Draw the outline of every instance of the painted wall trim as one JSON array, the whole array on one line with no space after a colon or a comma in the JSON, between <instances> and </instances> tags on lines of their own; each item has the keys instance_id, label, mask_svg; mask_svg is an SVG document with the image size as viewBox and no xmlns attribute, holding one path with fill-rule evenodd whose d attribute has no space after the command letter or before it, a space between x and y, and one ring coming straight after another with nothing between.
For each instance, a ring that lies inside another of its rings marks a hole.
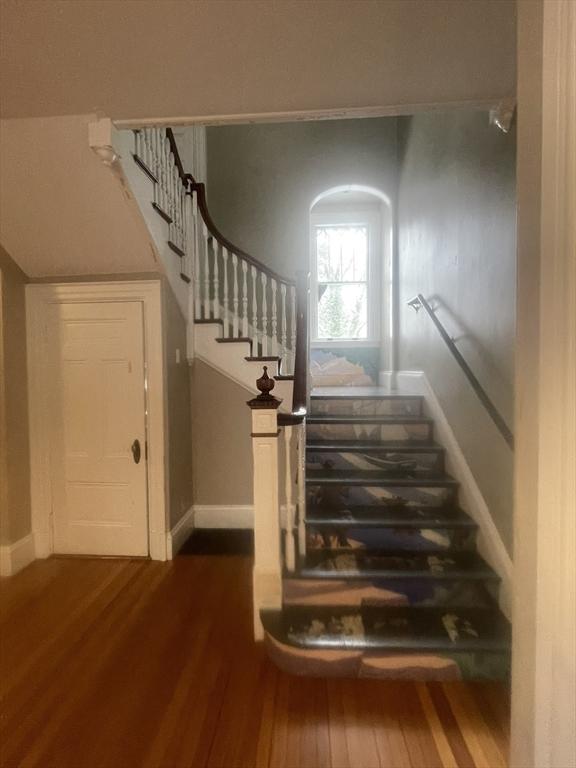
<instances>
[{"instance_id":1,"label":"painted wall trim","mask_svg":"<svg viewBox=\"0 0 576 768\"><path fill-rule=\"evenodd\" d=\"M455 109L487 111L492 108L497 107L501 100L501 95L492 98L484 99L421 103L328 109L217 115L156 117L136 119L114 119L114 125L119 129L162 126L175 127L195 125L212 126L237 124L306 121L312 121L334 119L354 119L370 117L391 117L415 114L419 112L444 111Z\"/></svg>"},{"instance_id":2,"label":"painted wall trim","mask_svg":"<svg viewBox=\"0 0 576 768\"><path fill-rule=\"evenodd\" d=\"M178 553L194 529L194 508L191 506L171 529L167 536L167 559L170 560Z\"/></svg>"},{"instance_id":3,"label":"painted wall trim","mask_svg":"<svg viewBox=\"0 0 576 768\"><path fill-rule=\"evenodd\" d=\"M446 450L447 470L460 482L460 505L475 521L479 527L477 541L479 554L486 560L502 579L499 596L500 607L507 618L511 619L512 609L513 563L493 520L490 511L461 448L436 395L423 371L401 371L394 374L381 374L381 381L395 382L395 389L408 393L423 395L430 415L434 419L435 433L438 441Z\"/></svg>"},{"instance_id":4,"label":"painted wall trim","mask_svg":"<svg viewBox=\"0 0 576 768\"><path fill-rule=\"evenodd\" d=\"M165 396L161 280L152 281L34 284L28 284L26 288L27 347L30 437L32 521L36 558L46 558L53 552L51 513L52 492L49 456L50 452L50 436L48 391L43 382L43 373L47 364L46 324L47 310L51 304L76 302L141 301L144 309L144 335L146 354L147 375L148 498L149 556L154 560L166 561L168 528L167 511L167 421Z\"/></svg>"},{"instance_id":5,"label":"painted wall trim","mask_svg":"<svg viewBox=\"0 0 576 768\"><path fill-rule=\"evenodd\" d=\"M251 505L194 505L193 509L194 513L194 528L211 528L252 529L254 526L254 507Z\"/></svg>"},{"instance_id":6,"label":"painted wall trim","mask_svg":"<svg viewBox=\"0 0 576 768\"><path fill-rule=\"evenodd\" d=\"M0 546L0 576L5 577L13 575L24 568L30 563L36 559L34 536L30 533L12 544Z\"/></svg>"}]
</instances>

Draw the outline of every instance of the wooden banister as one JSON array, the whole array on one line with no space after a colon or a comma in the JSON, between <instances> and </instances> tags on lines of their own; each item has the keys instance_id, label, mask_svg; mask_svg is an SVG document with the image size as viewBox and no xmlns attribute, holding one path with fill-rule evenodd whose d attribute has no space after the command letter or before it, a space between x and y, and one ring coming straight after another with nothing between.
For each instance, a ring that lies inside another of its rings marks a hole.
<instances>
[{"instance_id":1,"label":"wooden banister","mask_svg":"<svg viewBox=\"0 0 576 768\"><path fill-rule=\"evenodd\" d=\"M279 274L247 252L236 246L223 235L218 229L212 218L208 209L204 184L195 182L191 175L187 173L187 177L190 183L189 192L196 192L198 201L198 206L203 219L210 234L220 245L257 268L260 271L279 282L288 285L297 285L294 279L287 278Z\"/></svg>"},{"instance_id":2,"label":"wooden banister","mask_svg":"<svg viewBox=\"0 0 576 768\"><path fill-rule=\"evenodd\" d=\"M177 145L173 131L171 128L166 128L166 135L169 142L171 152L174 157L175 164L177 168L179 176L184 187L187 189L188 185L188 178L183 166Z\"/></svg>"}]
</instances>

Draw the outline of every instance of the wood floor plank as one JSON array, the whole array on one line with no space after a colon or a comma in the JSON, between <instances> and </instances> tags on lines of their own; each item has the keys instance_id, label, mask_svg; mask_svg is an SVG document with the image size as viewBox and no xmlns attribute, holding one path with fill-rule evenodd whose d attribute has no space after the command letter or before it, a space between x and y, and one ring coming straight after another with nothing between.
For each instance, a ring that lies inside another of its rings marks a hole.
<instances>
[{"instance_id":1,"label":"wood floor plank","mask_svg":"<svg viewBox=\"0 0 576 768\"><path fill-rule=\"evenodd\" d=\"M508 741L509 698L505 686L443 685L292 677L277 669L252 637L251 596L251 559L244 556L181 556L168 564L140 560L52 559L37 562L0 584L0 765L4 768L419 768L495 768L505 764Z\"/></svg>"}]
</instances>

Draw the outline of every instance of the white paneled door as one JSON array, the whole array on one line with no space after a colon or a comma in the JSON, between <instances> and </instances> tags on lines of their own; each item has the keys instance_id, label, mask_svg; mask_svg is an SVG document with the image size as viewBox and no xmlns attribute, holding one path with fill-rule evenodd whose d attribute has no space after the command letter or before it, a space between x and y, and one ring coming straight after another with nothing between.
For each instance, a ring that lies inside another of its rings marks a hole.
<instances>
[{"instance_id":1,"label":"white paneled door","mask_svg":"<svg viewBox=\"0 0 576 768\"><path fill-rule=\"evenodd\" d=\"M50 454L54 553L117 556L148 555L144 348L142 303L129 302L62 303L52 305L48 330L50 371L48 379L53 441Z\"/></svg>"}]
</instances>

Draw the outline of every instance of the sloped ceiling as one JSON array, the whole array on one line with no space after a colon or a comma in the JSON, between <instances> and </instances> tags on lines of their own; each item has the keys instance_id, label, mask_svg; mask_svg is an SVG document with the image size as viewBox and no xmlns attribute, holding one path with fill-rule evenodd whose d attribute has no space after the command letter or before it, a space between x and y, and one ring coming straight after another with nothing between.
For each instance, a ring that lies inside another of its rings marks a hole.
<instances>
[{"instance_id":1,"label":"sloped ceiling","mask_svg":"<svg viewBox=\"0 0 576 768\"><path fill-rule=\"evenodd\" d=\"M1 65L2 115L6 117L52 116L100 111L115 119L221 116L332 109L388 107L495 99L512 93L515 81L515 2L509 0L196 0L187 2L168 0L1 0Z\"/></svg>"},{"instance_id":2,"label":"sloped ceiling","mask_svg":"<svg viewBox=\"0 0 576 768\"><path fill-rule=\"evenodd\" d=\"M103 165L88 146L88 123L94 116L84 115L50 118L1 120L0 165L0 242L29 277L157 272L162 271L154 253L149 235L136 203L111 170Z\"/></svg>"}]
</instances>

